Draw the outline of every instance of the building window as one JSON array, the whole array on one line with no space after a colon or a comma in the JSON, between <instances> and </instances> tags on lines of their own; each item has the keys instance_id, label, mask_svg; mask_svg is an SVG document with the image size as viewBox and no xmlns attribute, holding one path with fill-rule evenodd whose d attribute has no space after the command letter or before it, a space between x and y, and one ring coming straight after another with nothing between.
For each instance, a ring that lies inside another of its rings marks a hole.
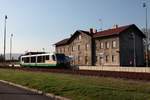
<instances>
[{"instance_id":1,"label":"building window","mask_svg":"<svg viewBox=\"0 0 150 100\"><path fill-rule=\"evenodd\" d=\"M95 62L99 61L98 60L98 57L96 55L95 57Z\"/></svg>"},{"instance_id":2,"label":"building window","mask_svg":"<svg viewBox=\"0 0 150 100\"><path fill-rule=\"evenodd\" d=\"M72 45L72 51L74 51L74 47Z\"/></svg>"},{"instance_id":3,"label":"building window","mask_svg":"<svg viewBox=\"0 0 150 100\"><path fill-rule=\"evenodd\" d=\"M88 56L85 56L85 64L88 64Z\"/></svg>"},{"instance_id":4,"label":"building window","mask_svg":"<svg viewBox=\"0 0 150 100\"><path fill-rule=\"evenodd\" d=\"M78 56L78 63L79 65L81 61L81 57L79 56Z\"/></svg>"},{"instance_id":5,"label":"building window","mask_svg":"<svg viewBox=\"0 0 150 100\"><path fill-rule=\"evenodd\" d=\"M65 46L64 48L64 53L65 51Z\"/></svg>"},{"instance_id":6,"label":"building window","mask_svg":"<svg viewBox=\"0 0 150 100\"><path fill-rule=\"evenodd\" d=\"M69 48L68 46L68 50L69 52Z\"/></svg>"},{"instance_id":7,"label":"building window","mask_svg":"<svg viewBox=\"0 0 150 100\"><path fill-rule=\"evenodd\" d=\"M78 51L80 51L80 45L78 45Z\"/></svg>"},{"instance_id":8,"label":"building window","mask_svg":"<svg viewBox=\"0 0 150 100\"><path fill-rule=\"evenodd\" d=\"M116 48L116 41L114 41L116 40L112 41L112 48Z\"/></svg>"},{"instance_id":9,"label":"building window","mask_svg":"<svg viewBox=\"0 0 150 100\"><path fill-rule=\"evenodd\" d=\"M56 50L57 54L59 51L59 49L57 47Z\"/></svg>"},{"instance_id":10,"label":"building window","mask_svg":"<svg viewBox=\"0 0 150 100\"><path fill-rule=\"evenodd\" d=\"M79 40L83 39L82 38L81 34L80 36L79 34Z\"/></svg>"},{"instance_id":11,"label":"building window","mask_svg":"<svg viewBox=\"0 0 150 100\"><path fill-rule=\"evenodd\" d=\"M110 56L106 55L106 64L109 60L109 57Z\"/></svg>"},{"instance_id":12,"label":"building window","mask_svg":"<svg viewBox=\"0 0 150 100\"><path fill-rule=\"evenodd\" d=\"M129 38L129 39L133 39L134 37L134 33L130 33L128 34Z\"/></svg>"},{"instance_id":13,"label":"building window","mask_svg":"<svg viewBox=\"0 0 150 100\"><path fill-rule=\"evenodd\" d=\"M89 46L88 42L85 46L85 49L88 50Z\"/></svg>"},{"instance_id":14,"label":"building window","mask_svg":"<svg viewBox=\"0 0 150 100\"><path fill-rule=\"evenodd\" d=\"M72 51L75 51L75 46L72 46Z\"/></svg>"},{"instance_id":15,"label":"building window","mask_svg":"<svg viewBox=\"0 0 150 100\"><path fill-rule=\"evenodd\" d=\"M112 62L115 62L115 55L112 55Z\"/></svg>"},{"instance_id":16,"label":"building window","mask_svg":"<svg viewBox=\"0 0 150 100\"><path fill-rule=\"evenodd\" d=\"M110 48L109 47L109 42L105 42L107 43L104 45L106 45L106 49Z\"/></svg>"},{"instance_id":17,"label":"building window","mask_svg":"<svg viewBox=\"0 0 150 100\"><path fill-rule=\"evenodd\" d=\"M62 51L60 47L60 49L60 54Z\"/></svg>"},{"instance_id":18,"label":"building window","mask_svg":"<svg viewBox=\"0 0 150 100\"><path fill-rule=\"evenodd\" d=\"M100 42L100 49L103 49L104 47L104 46L103 42Z\"/></svg>"},{"instance_id":19,"label":"building window","mask_svg":"<svg viewBox=\"0 0 150 100\"><path fill-rule=\"evenodd\" d=\"M73 51L77 50L76 49L75 45L74 47L73 45Z\"/></svg>"},{"instance_id":20,"label":"building window","mask_svg":"<svg viewBox=\"0 0 150 100\"><path fill-rule=\"evenodd\" d=\"M103 57L100 57L100 65L104 64L103 63Z\"/></svg>"}]
</instances>

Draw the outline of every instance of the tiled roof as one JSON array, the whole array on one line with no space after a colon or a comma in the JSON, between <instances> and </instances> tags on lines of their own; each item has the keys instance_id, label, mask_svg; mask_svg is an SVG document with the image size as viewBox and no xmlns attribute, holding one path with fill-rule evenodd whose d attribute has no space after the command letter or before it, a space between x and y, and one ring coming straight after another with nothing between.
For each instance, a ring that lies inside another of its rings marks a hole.
<instances>
[{"instance_id":1,"label":"tiled roof","mask_svg":"<svg viewBox=\"0 0 150 100\"><path fill-rule=\"evenodd\" d=\"M67 43L70 38L65 38L67 39L64 39L56 43L55 45L58 46L62 45L67 44Z\"/></svg>"},{"instance_id":2,"label":"tiled roof","mask_svg":"<svg viewBox=\"0 0 150 100\"><path fill-rule=\"evenodd\" d=\"M118 35L122 32L129 28L129 27L133 27L132 26L137 28L138 29L136 26L137 25L131 24L129 25L123 26L110 29L98 32L94 33L91 34L90 32L81 30L76 31L71 37L60 41L55 44L57 46L64 45L71 42L78 33L84 33L88 35L92 36L92 38L103 37L109 36ZM145 35L141 32L143 37L145 37Z\"/></svg>"},{"instance_id":3,"label":"tiled roof","mask_svg":"<svg viewBox=\"0 0 150 100\"><path fill-rule=\"evenodd\" d=\"M132 25L122 26L123 27L113 28L113 29L108 29L108 30L101 31L94 34L93 35L94 38L96 38L96 37L111 36L111 35L117 35L123 31L125 30ZM132 24L133 25L133 24Z\"/></svg>"}]
</instances>

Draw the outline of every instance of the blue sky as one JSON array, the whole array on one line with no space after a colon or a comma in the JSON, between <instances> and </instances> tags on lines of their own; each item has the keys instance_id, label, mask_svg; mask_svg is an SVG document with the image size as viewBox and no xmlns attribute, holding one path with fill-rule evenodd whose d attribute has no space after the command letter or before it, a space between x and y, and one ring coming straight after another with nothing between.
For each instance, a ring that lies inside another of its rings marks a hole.
<instances>
[{"instance_id":1,"label":"blue sky","mask_svg":"<svg viewBox=\"0 0 150 100\"><path fill-rule=\"evenodd\" d=\"M121 25L136 24L139 28L143 28L145 25L145 9L142 8L142 2L145 0L0 0L0 52L3 53L3 39L4 21L4 17L6 13L8 15L7 26L7 47L6 52L9 53L9 48L10 34L12 33L14 34L13 41L13 53L23 53L28 50L29 51L42 51L42 48L45 48L45 51L49 52L54 50L52 45L62 39L68 37L72 34L77 30L89 30L89 28L94 28L99 29L101 28L106 29L110 28L115 24ZM150 0L148 0L148 13L149 18L150 18ZM103 26L99 20L102 19ZM150 23L150 19L148 18L148 23Z\"/></svg>"}]
</instances>

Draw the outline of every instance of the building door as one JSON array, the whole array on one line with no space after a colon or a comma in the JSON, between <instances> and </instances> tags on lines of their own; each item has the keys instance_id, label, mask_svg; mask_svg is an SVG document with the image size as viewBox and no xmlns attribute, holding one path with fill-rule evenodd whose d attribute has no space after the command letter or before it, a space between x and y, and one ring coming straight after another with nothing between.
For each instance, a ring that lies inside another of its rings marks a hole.
<instances>
[{"instance_id":1,"label":"building door","mask_svg":"<svg viewBox=\"0 0 150 100\"><path fill-rule=\"evenodd\" d=\"M102 67L103 64L103 57L100 56L99 63Z\"/></svg>"}]
</instances>

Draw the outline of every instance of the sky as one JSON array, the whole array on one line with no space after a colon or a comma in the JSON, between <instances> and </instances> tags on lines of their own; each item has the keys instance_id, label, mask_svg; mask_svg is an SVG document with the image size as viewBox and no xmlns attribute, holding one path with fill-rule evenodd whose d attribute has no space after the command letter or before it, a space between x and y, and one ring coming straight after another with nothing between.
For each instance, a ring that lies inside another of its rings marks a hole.
<instances>
[{"instance_id":1,"label":"sky","mask_svg":"<svg viewBox=\"0 0 150 100\"><path fill-rule=\"evenodd\" d=\"M28 51L39 51L54 52L54 44L62 39L67 38L77 30L83 30L87 31L91 28L98 29L107 29L111 28L115 24L120 26L124 25L135 24L141 29L141 28L145 27L145 10L142 6L143 1L147 1L148 13L148 27L150 27L149 22L150 24L150 0L0 0L0 53L3 53L4 35L4 16L6 15L8 16L7 23L6 49L6 53L10 53L10 35L13 34L13 38L12 53L24 53Z\"/></svg>"}]
</instances>

